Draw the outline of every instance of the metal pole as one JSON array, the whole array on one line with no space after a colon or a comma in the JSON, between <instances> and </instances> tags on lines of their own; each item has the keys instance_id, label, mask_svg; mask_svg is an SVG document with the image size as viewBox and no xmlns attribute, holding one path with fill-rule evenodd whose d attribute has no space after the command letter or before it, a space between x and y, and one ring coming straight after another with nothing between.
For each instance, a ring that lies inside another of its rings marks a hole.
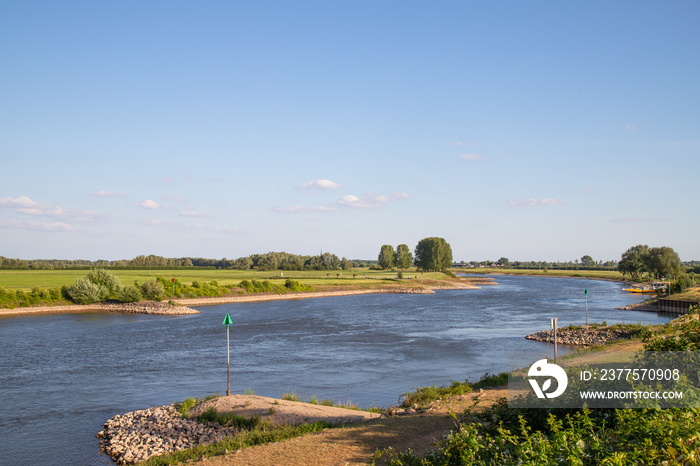
<instances>
[{"instance_id":1,"label":"metal pole","mask_svg":"<svg viewBox=\"0 0 700 466\"><path fill-rule=\"evenodd\" d=\"M230 355L229 334L229 327L227 324L227 392L227 396L231 396L230 385Z\"/></svg>"},{"instance_id":2,"label":"metal pole","mask_svg":"<svg viewBox=\"0 0 700 466\"><path fill-rule=\"evenodd\" d=\"M551 327L554 331L554 361L556 364L557 360L557 334L558 318L551 318L550 321Z\"/></svg>"}]
</instances>

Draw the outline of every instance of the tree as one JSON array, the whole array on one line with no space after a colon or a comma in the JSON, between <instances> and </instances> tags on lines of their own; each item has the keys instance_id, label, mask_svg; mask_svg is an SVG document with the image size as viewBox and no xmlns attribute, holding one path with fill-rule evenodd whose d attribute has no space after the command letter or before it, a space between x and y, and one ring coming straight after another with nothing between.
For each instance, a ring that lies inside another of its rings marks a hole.
<instances>
[{"instance_id":1,"label":"tree","mask_svg":"<svg viewBox=\"0 0 700 466\"><path fill-rule=\"evenodd\" d=\"M505 257L501 257L498 261L497 263L505 267L508 267L509 263L509 259Z\"/></svg>"},{"instance_id":2,"label":"tree","mask_svg":"<svg viewBox=\"0 0 700 466\"><path fill-rule=\"evenodd\" d=\"M397 246L395 257L395 264L398 269L406 269L410 268L413 262L413 256L409 248L406 244L401 244Z\"/></svg>"},{"instance_id":3,"label":"tree","mask_svg":"<svg viewBox=\"0 0 700 466\"><path fill-rule=\"evenodd\" d=\"M630 248L622 254L620 262L618 264L618 270L623 274L623 278L627 273L633 278L640 278L644 272L648 270L647 266L649 261L649 249L648 245L643 245L639 244Z\"/></svg>"},{"instance_id":4,"label":"tree","mask_svg":"<svg viewBox=\"0 0 700 466\"><path fill-rule=\"evenodd\" d=\"M658 277L676 276L680 275L682 268L682 264L678 255L671 247L654 247L649 249L647 257L647 269L650 274L657 274Z\"/></svg>"},{"instance_id":5,"label":"tree","mask_svg":"<svg viewBox=\"0 0 700 466\"><path fill-rule=\"evenodd\" d=\"M414 264L420 269L426 271L438 271L449 268L452 264L453 260L451 247L443 238L435 237L430 237L419 240L414 252Z\"/></svg>"},{"instance_id":6,"label":"tree","mask_svg":"<svg viewBox=\"0 0 700 466\"><path fill-rule=\"evenodd\" d=\"M396 255L392 246L386 244L381 247L380 252L378 256L379 264L382 269L392 269L395 265L395 259Z\"/></svg>"},{"instance_id":7,"label":"tree","mask_svg":"<svg viewBox=\"0 0 700 466\"><path fill-rule=\"evenodd\" d=\"M581 257L581 262L582 266L587 267L594 267L596 264L595 260L589 255L585 255Z\"/></svg>"}]
</instances>

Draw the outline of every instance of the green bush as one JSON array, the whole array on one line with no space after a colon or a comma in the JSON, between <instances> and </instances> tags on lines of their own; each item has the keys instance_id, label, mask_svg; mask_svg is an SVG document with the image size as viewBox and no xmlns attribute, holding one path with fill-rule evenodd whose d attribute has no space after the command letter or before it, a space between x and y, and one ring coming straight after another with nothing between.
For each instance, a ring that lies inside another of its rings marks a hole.
<instances>
[{"instance_id":1,"label":"green bush","mask_svg":"<svg viewBox=\"0 0 700 466\"><path fill-rule=\"evenodd\" d=\"M142 295L139 289L132 285L128 285L121 288L121 290L117 293L117 297L121 302L128 303L137 302L142 299Z\"/></svg>"},{"instance_id":2,"label":"green bush","mask_svg":"<svg viewBox=\"0 0 700 466\"><path fill-rule=\"evenodd\" d=\"M151 279L146 281L140 285L141 293L144 299L148 300L157 301L161 301L165 295L165 291L163 285L159 282L155 280Z\"/></svg>"},{"instance_id":3,"label":"green bush","mask_svg":"<svg viewBox=\"0 0 700 466\"><path fill-rule=\"evenodd\" d=\"M566 414L548 413L544 427L536 427L530 420L531 415L540 415L539 410L512 409L508 416L510 420L517 416L517 423L503 423L502 402L475 417L481 421L461 424L438 444L438 448L421 459L411 452L397 453L392 448L375 453L375 463L381 459L388 465L462 465L485 464L513 465L520 464L630 465L645 464L695 464L700 452L700 418L696 409L651 410L643 409L612 410L596 413L587 409L571 410Z\"/></svg>"},{"instance_id":4,"label":"green bush","mask_svg":"<svg viewBox=\"0 0 700 466\"><path fill-rule=\"evenodd\" d=\"M275 287L267 280L261 281L253 279L252 281L244 280L241 281L238 286L242 288L251 293L255 293L275 291Z\"/></svg>"},{"instance_id":5,"label":"green bush","mask_svg":"<svg viewBox=\"0 0 700 466\"><path fill-rule=\"evenodd\" d=\"M297 280L287 279L284 284L285 288L291 291L311 291L312 287L309 285L303 285Z\"/></svg>"},{"instance_id":6,"label":"green bush","mask_svg":"<svg viewBox=\"0 0 700 466\"><path fill-rule=\"evenodd\" d=\"M93 283L104 288L108 292L108 296L115 296L122 289L121 283L118 277L110 272L102 269L93 269L88 274L86 278Z\"/></svg>"},{"instance_id":7,"label":"green bush","mask_svg":"<svg viewBox=\"0 0 700 466\"><path fill-rule=\"evenodd\" d=\"M191 397L186 397L180 405L178 410L181 415L181 416L185 417L189 411L190 409L194 407L196 403L195 399Z\"/></svg>"},{"instance_id":8,"label":"green bush","mask_svg":"<svg viewBox=\"0 0 700 466\"><path fill-rule=\"evenodd\" d=\"M68 289L68 294L71 300L78 304L90 304L102 301L108 297L109 293L107 289L90 281L86 278L81 278L77 279L75 284Z\"/></svg>"}]
</instances>

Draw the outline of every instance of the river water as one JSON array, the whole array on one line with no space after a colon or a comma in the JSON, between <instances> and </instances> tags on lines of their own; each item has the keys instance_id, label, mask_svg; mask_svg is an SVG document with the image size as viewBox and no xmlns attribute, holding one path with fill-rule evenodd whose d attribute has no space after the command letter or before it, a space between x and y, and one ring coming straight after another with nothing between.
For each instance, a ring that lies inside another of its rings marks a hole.
<instances>
[{"instance_id":1,"label":"river water","mask_svg":"<svg viewBox=\"0 0 700 466\"><path fill-rule=\"evenodd\" d=\"M315 395L365 407L397 405L400 394L419 386L448 384L451 380L476 380L485 373L506 371L514 353L552 355L551 345L524 339L524 335L548 328L550 318L558 317L560 326L585 322L584 288L588 290L588 322L664 323L670 317L648 312L614 310L620 306L637 302L643 298L622 292L620 283L566 278L496 277L499 284L478 290L439 290L433 295L380 294L257 303L230 304L198 307L202 314L189 316L161 316L84 313L7 318L0 319L0 465L85 465L110 463L94 437L106 420L117 414L226 391L226 330L222 322L226 313L231 314L231 391L238 394L251 389L258 395L279 397L285 392L294 392L304 399Z\"/></svg>"}]
</instances>

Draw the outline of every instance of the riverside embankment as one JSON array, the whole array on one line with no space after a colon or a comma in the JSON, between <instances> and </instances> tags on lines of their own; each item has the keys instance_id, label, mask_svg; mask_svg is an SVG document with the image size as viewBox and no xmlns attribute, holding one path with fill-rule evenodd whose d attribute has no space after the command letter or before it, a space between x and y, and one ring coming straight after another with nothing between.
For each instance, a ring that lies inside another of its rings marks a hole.
<instances>
[{"instance_id":1,"label":"riverside embankment","mask_svg":"<svg viewBox=\"0 0 700 466\"><path fill-rule=\"evenodd\" d=\"M108 302L85 305L63 305L22 307L10 309L0 309L0 316L17 316L39 314L93 312L108 312L135 313L159 315L178 315L195 314L199 312L187 306L201 306L234 303L244 303L346 296L382 293L417 294L432 294L438 289L481 289L475 284L484 285L496 284L490 279L454 279L450 280L434 280L423 286L404 286L392 284L379 287L354 289L327 289L319 291L276 293L235 294L218 297L174 298L163 302L142 301L135 303Z\"/></svg>"}]
</instances>

